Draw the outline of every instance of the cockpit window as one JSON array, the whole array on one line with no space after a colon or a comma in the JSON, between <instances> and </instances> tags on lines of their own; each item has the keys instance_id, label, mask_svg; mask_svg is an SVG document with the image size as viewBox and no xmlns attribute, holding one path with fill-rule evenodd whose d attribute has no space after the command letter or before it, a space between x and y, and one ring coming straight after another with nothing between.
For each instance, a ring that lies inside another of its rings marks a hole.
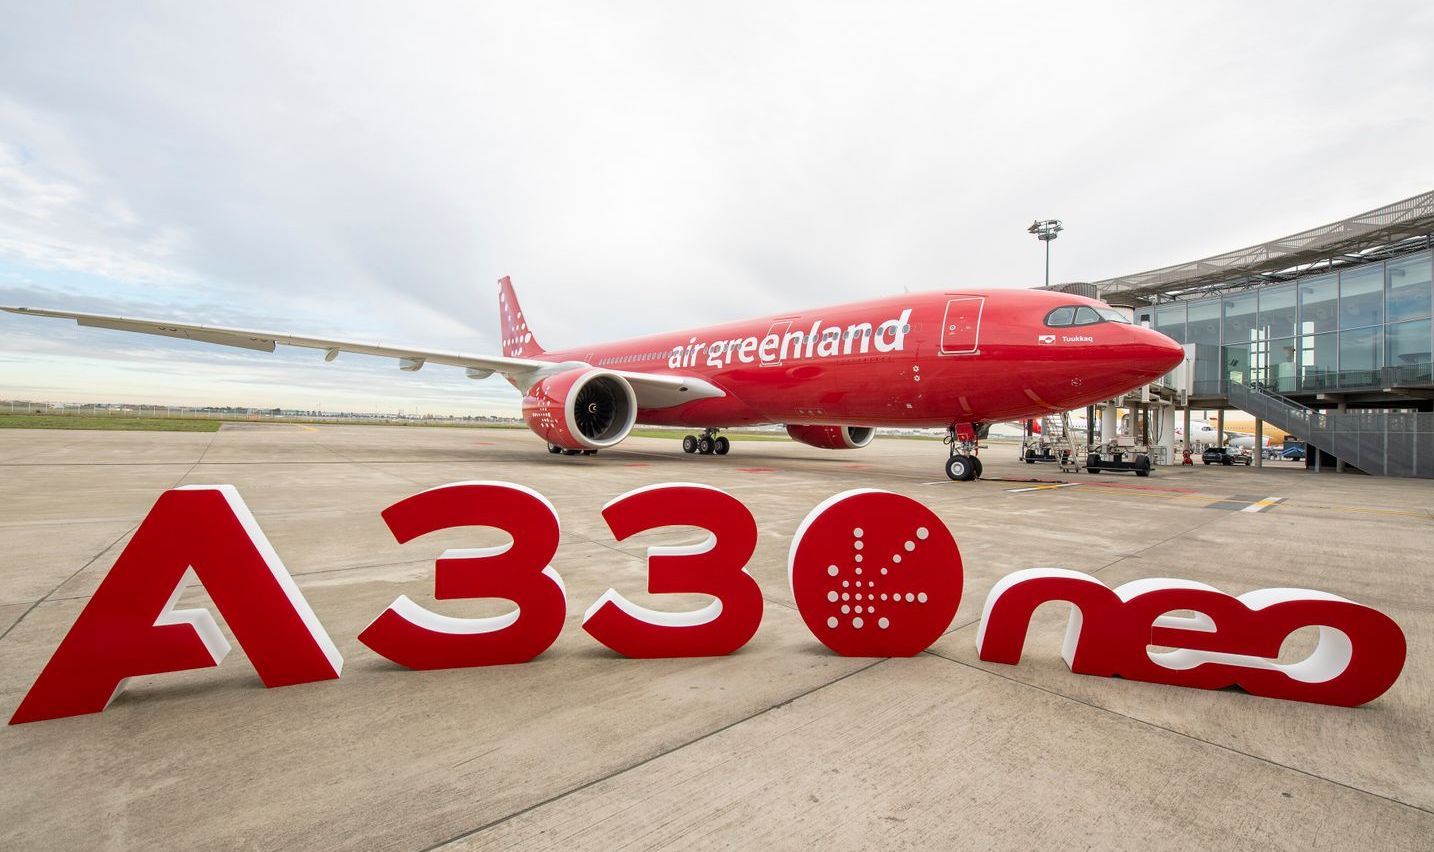
<instances>
[{"instance_id":1,"label":"cockpit window","mask_svg":"<svg viewBox=\"0 0 1434 852\"><path fill-rule=\"evenodd\" d=\"M1073 306L1063 306L1054 309L1046 316L1045 325L1053 327L1081 326L1107 322L1130 324L1130 320L1118 311L1107 307Z\"/></svg>"},{"instance_id":2,"label":"cockpit window","mask_svg":"<svg viewBox=\"0 0 1434 852\"><path fill-rule=\"evenodd\" d=\"M1068 326L1072 324L1076 309L1072 306L1055 308L1046 318L1045 323L1047 326L1056 327Z\"/></svg>"}]
</instances>

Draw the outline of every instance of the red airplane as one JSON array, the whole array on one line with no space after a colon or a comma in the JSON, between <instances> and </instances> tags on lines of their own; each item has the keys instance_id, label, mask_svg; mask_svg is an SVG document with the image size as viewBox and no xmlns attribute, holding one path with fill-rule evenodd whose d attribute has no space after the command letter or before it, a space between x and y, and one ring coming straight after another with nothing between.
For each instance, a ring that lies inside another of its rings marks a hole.
<instances>
[{"instance_id":1,"label":"red airplane","mask_svg":"<svg viewBox=\"0 0 1434 852\"><path fill-rule=\"evenodd\" d=\"M1116 397L1162 376L1184 358L1183 348L1159 332L1132 325L1123 315L1099 301L1054 291L969 289L903 295L562 351L545 351L536 341L508 277L499 281L502 357L475 355L162 321L5 306L12 313L74 319L81 325L146 333L272 352L279 344L326 350L326 362L345 352L398 358L401 370L416 371L428 363L466 368L468 378L482 379L499 372L524 395L521 411L527 424L555 453L588 454L619 444L637 423L700 428L702 433L684 437L684 452L726 455L731 445L718 431L731 426L781 422L793 439L824 449L856 449L871 443L875 427L947 427L950 450L945 472L953 480L968 480L980 476L980 462L973 453L981 425L1069 410Z\"/></svg>"}]
</instances>

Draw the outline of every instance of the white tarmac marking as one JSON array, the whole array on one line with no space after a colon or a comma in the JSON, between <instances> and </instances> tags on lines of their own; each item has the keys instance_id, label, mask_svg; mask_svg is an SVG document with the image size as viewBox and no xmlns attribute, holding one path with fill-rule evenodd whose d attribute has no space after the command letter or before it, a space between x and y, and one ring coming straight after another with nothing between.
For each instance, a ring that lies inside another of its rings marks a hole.
<instances>
[{"instance_id":1,"label":"white tarmac marking","mask_svg":"<svg viewBox=\"0 0 1434 852\"><path fill-rule=\"evenodd\" d=\"M1049 490L1068 487L1074 487L1082 483L1052 483L1035 486L1011 489L1007 489L1007 493L1018 493L1025 492Z\"/></svg>"}]
</instances>

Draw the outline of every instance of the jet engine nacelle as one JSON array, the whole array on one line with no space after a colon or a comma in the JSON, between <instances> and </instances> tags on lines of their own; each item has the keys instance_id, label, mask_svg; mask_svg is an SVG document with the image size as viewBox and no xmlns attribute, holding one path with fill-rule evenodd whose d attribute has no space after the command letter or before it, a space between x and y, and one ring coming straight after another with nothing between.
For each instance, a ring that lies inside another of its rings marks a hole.
<instances>
[{"instance_id":1,"label":"jet engine nacelle","mask_svg":"<svg viewBox=\"0 0 1434 852\"><path fill-rule=\"evenodd\" d=\"M551 444L569 450L595 450L613 446L625 438L633 427L637 412L636 396L629 382L618 374L599 369L577 368L544 378L529 388L522 402L522 415L530 429Z\"/></svg>"},{"instance_id":2,"label":"jet engine nacelle","mask_svg":"<svg viewBox=\"0 0 1434 852\"><path fill-rule=\"evenodd\" d=\"M805 444L824 449L855 449L864 447L870 443L874 436L874 429L870 427L809 425L787 425L787 432L791 438Z\"/></svg>"}]
</instances>

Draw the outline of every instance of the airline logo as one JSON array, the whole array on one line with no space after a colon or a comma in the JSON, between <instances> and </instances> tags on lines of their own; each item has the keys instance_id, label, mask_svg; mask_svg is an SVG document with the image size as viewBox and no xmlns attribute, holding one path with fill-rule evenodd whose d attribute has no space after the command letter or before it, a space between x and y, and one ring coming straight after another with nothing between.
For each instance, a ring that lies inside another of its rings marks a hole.
<instances>
[{"instance_id":1,"label":"airline logo","mask_svg":"<svg viewBox=\"0 0 1434 852\"><path fill-rule=\"evenodd\" d=\"M1038 335L1038 342L1042 344L1049 344L1054 343L1056 339L1056 335Z\"/></svg>"},{"instance_id":2,"label":"airline logo","mask_svg":"<svg viewBox=\"0 0 1434 852\"><path fill-rule=\"evenodd\" d=\"M718 368L736 363L778 364L789 359L821 359L874 351L884 353L903 351L912 309L904 308L899 316L879 323L861 322L848 325L826 325L820 320L814 322L809 329L790 329L781 333L771 332L762 337L753 336L705 342L692 337L686 346L674 346L667 363L672 370L695 366L704 353L706 366Z\"/></svg>"}]
</instances>

